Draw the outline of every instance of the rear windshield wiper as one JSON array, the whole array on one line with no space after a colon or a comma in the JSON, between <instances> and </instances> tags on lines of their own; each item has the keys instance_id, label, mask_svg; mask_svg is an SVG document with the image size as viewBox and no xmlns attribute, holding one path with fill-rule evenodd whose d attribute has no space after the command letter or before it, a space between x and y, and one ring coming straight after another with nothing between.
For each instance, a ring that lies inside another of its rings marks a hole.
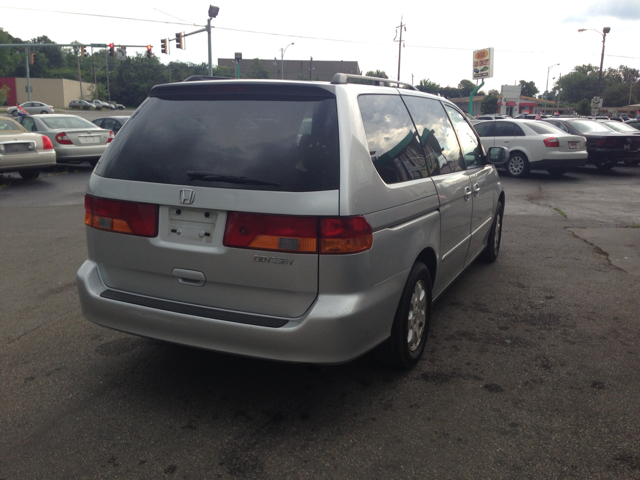
<instances>
[{"instance_id":1,"label":"rear windshield wiper","mask_svg":"<svg viewBox=\"0 0 640 480\"><path fill-rule=\"evenodd\" d=\"M280 184L273 182L256 179L253 179L241 176L223 175L201 171L187 171L186 174L191 180L197 179L199 180L241 184L256 185L281 186Z\"/></svg>"}]
</instances>

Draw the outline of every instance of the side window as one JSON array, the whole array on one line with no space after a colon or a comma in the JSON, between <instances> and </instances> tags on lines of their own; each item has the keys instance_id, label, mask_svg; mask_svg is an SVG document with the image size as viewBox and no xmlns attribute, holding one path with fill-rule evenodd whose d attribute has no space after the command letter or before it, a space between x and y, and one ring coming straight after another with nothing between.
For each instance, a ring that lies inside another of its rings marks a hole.
<instances>
[{"instance_id":1,"label":"side window","mask_svg":"<svg viewBox=\"0 0 640 480\"><path fill-rule=\"evenodd\" d=\"M33 118L27 117L22 117L20 122L25 129L30 132L34 132L38 130L37 129Z\"/></svg>"},{"instance_id":2,"label":"side window","mask_svg":"<svg viewBox=\"0 0 640 480\"><path fill-rule=\"evenodd\" d=\"M513 124L515 136L526 136L526 135L520 126L516 124Z\"/></svg>"},{"instance_id":3,"label":"side window","mask_svg":"<svg viewBox=\"0 0 640 480\"><path fill-rule=\"evenodd\" d=\"M483 148L478 138L473 130L461 114L456 109L447 104L445 107L457 132L465 164L467 167L484 166L483 155Z\"/></svg>"},{"instance_id":4,"label":"side window","mask_svg":"<svg viewBox=\"0 0 640 480\"><path fill-rule=\"evenodd\" d=\"M559 122L549 122L566 132L568 132L568 130L565 125Z\"/></svg>"},{"instance_id":5,"label":"side window","mask_svg":"<svg viewBox=\"0 0 640 480\"><path fill-rule=\"evenodd\" d=\"M418 141L414 126L406 108L399 95L360 95L358 100L366 134L370 156L375 167L383 181L388 184L392 184L430 176L422 148Z\"/></svg>"},{"instance_id":6,"label":"side window","mask_svg":"<svg viewBox=\"0 0 640 480\"><path fill-rule=\"evenodd\" d=\"M512 122L496 122L494 136L497 137L513 137L516 135L515 126Z\"/></svg>"},{"instance_id":7,"label":"side window","mask_svg":"<svg viewBox=\"0 0 640 480\"><path fill-rule=\"evenodd\" d=\"M493 134L493 129L492 127L494 126L495 122L481 122L483 123L478 123L473 126L480 137L485 137L496 136L494 135Z\"/></svg>"},{"instance_id":8,"label":"side window","mask_svg":"<svg viewBox=\"0 0 640 480\"><path fill-rule=\"evenodd\" d=\"M463 170L462 157L453 127L439 101L421 97L403 96L405 102L417 127L419 136L427 156L427 164L434 175Z\"/></svg>"},{"instance_id":9,"label":"side window","mask_svg":"<svg viewBox=\"0 0 640 480\"><path fill-rule=\"evenodd\" d=\"M118 125L116 121L112 119L106 119L102 122L102 126L101 128L114 131L114 133L117 132L118 128L116 128Z\"/></svg>"}]
</instances>

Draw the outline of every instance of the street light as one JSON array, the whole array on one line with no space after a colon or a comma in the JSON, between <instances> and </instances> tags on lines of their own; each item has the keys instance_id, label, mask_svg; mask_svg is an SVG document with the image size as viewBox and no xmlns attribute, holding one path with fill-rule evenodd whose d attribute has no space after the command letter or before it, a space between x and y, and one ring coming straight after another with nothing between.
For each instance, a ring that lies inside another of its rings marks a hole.
<instances>
[{"instance_id":1,"label":"street light","mask_svg":"<svg viewBox=\"0 0 640 480\"><path fill-rule=\"evenodd\" d=\"M291 43L285 47L280 49L281 51L281 79L285 78L284 77L284 54L289 46L294 45L293 41L292 43Z\"/></svg>"},{"instance_id":2,"label":"street light","mask_svg":"<svg viewBox=\"0 0 640 480\"><path fill-rule=\"evenodd\" d=\"M598 30L592 29L579 29L578 32L583 32L587 30L591 30L596 32L602 36L602 41L603 45L602 48L600 68L597 86L596 97L600 97L601 87L602 72L604 55L605 47L606 34L610 32L610 27L604 27L601 34Z\"/></svg>"},{"instance_id":3,"label":"street light","mask_svg":"<svg viewBox=\"0 0 640 480\"><path fill-rule=\"evenodd\" d=\"M547 99L548 93L548 88L549 74L551 69L556 66L561 65L558 63L556 64L554 64L548 67L548 71L546 84L545 93L545 114L546 112L547 103L548 97Z\"/></svg>"},{"instance_id":4,"label":"street light","mask_svg":"<svg viewBox=\"0 0 640 480\"><path fill-rule=\"evenodd\" d=\"M212 58L211 35L211 19L216 18L219 12L219 7L210 5L208 12L208 17L206 30L208 34L208 60L209 76L213 76L212 73Z\"/></svg>"}]
</instances>

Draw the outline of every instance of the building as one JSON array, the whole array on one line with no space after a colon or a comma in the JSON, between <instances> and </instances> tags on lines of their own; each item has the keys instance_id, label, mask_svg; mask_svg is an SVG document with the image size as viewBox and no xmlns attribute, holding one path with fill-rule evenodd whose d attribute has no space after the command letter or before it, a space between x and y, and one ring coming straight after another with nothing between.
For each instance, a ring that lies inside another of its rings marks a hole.
<instances>
[{"instance_id":1,"label":"building","mask_svg":"<svg viewBox=\"0 0 640 480\"><path fill-rule=\"evenodd\" d=\"M275 58L273 59L259 59L267 71L270 79L302 80L325 81L331 81L335 73L361 74L357 61L340 61L304 60L286 60L282 61ZM251 73L252 66L254 59L241 59L239 64L241 77ZM236 59L232 59L218 58L218 65L230 68L235 72L237 71Z\"/></svg>"},{"instance_id":2,"label":"building","mask_svg":"<svg viewBox=\"0 0 640 480\"><path fill-rule=\"evenodd\" d=\"M92 99L93 83L83 82L81 83L75 80L61 79L29 78L31 90L31 100L38 101L51 105L55 108L60 108L67 107L70 101L74 99ZM10 89L5 103L9 106L14 106L29 101L27 90L27 78L4 77L0 77L0 87L6 86Z\"/></svg>"},{"instance_id":3,"label":"building","mask_svg":"<svg viewBox=\"0 0 640 480\"><path fill-rule=\"evenodd\" d=\"M551 113L556 109L554 101L535 98L521 95L521 85L502 85L498 102L499 110L494 113L514 117L520 114L527 113L536 113L539 108L541 113L546 112ZM481 114L481 105L486 96L474 96L471 115L477 115ZM450 100L458 105L463 111L468 112L469 104L469 97L460 97L458 98L450 98Z\"/></svg>"}]
</instances>

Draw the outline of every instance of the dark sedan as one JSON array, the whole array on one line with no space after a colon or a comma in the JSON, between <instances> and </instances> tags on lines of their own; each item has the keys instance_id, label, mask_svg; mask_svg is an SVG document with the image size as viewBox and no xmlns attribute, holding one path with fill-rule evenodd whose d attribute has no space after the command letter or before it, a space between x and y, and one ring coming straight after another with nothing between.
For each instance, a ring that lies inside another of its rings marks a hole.
<instances>
[{"instance_id":1,"label":"dark sedan","mask_svg":"<svg viewBox=\"0 0 640 480\"><path fill-rule=\"evenodd\" d=\"M104 117L98 118L92 121L95 125L106 130L112 130L116 136L118 132L130 117L131 116L112 116L110 117Z\"/></svg>"},{"instance_id":2,"label":"dark sedan","mask_svg":"<svg viewBox=\"0 0 640 480\"><path fill-rule=\"evenodd\" d=\"M597 121L573 118L549 118L544 120L569 133L584 136L587 140L587 150L589 155L587 163L595 165L597 168L605 170L610 169L618 163L623 161L628 164L636 164L640 162L640 136L616 132Z\"/></svg>"},{"instance_id":3,"label":"dark sedan","mask_svg":"<svg viewBox=\"0 0 640 480\"><path fill-rule=\"evenodd\" d=\"M636 129L640 130L640 118L634 118L625 121L625 124L629 125Z\"/></svg>"}]
</instances>

